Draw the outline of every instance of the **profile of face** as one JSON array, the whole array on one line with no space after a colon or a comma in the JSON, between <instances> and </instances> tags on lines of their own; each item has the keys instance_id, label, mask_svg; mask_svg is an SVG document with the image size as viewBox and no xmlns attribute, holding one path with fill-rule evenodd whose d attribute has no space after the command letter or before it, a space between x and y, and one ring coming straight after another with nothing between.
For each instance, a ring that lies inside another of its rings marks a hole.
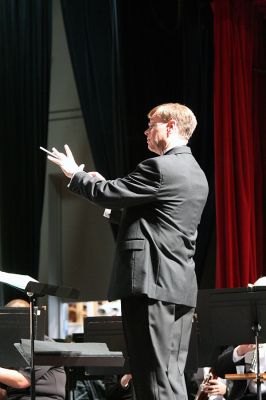
<instances>
[{"instance_id":1,"label":"profile of face","mask_svg":"<svg viewBox=\"0 0 266 400\"><path fill-rule=\"evenodd\" d=\"M168 123L167 122L163 122L157 117L152 117L149 122L148 130L147 128L144 133L146 135L147 139L148 149L153 152L160 155L162 154L167 145L168 139L168 131L167 127Z\"/></svg>"}]
</instances>

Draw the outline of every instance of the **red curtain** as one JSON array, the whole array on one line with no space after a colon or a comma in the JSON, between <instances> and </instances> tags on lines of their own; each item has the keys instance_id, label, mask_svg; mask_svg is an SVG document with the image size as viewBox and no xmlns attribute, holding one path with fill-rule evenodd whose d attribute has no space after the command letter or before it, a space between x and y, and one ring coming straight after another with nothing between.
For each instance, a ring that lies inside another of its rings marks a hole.
<instances>
[{"instance_id":1,"label":"red curtain","mask_svg":"<svg viewBox=\"0 0 266 400\"><path fill-rule=\"evenodd\" d=\"M265 74L258 72L264 62L262 58L262 32L263 20L262 15L255 3L262 7L266 1L242 0L213 0L214 22L214 38L215 60L214 83L214 115L216 203L217 248L216 257L216 287L235 287L246 286L248 282L253 282L263 274L263 221L265 217L265 211L263 207L263 184L264 174L262 153L265 148L265 140L261 131L265 118L265 110L262 114L262 100L265 87Z\"/></svg>"}]
</instances>

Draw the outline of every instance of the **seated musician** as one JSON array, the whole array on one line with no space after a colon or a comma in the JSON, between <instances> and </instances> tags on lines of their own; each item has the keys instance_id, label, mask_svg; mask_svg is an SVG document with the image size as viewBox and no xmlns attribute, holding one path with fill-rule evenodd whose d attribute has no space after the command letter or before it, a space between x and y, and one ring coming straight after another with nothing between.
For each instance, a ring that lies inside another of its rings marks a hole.
<instances>
[{"instance_id":1,"label":"seated musician","mask_svg":"<svg viewBox=\"0 0 266 400\"><path fill-rule=\"evenodd\" d=\"M217 364L215 368L220 377L226 374L237 374L237 365L243 365L245 373L251 372L256 373L256 359L255 344L241 344L241 345L227 349L224 353L219 356ZM228 397L228 400L252 400L257 398L257 383L253 380L234 380L233 383L232 388ZM266 343L260 345L259 351L260 357L260 372L262 373L266 371ZM261 277L254 284L254 286L266 286L266 277ZM261 384L262 399L266 400L266 383L264 380Z\"/></svg>"},{"instance_id":2,"label":"seated musician","mask_svg":"<svg viewBox=\"0 0 266 400\"><path fill-rule=\"evenodd\" d=\"M237 374L236 366L243 365L245 372L255 372L256 368L254 355L255 345L253 344L243 344L234 348L230 348L220 355L217 362L216 368L218 372L222 376L226 374ZM238 399L245 400L252 400L257 398L257 384L252 380L234 380L233 385L228 398L230 400L234 400ZM260 349L260 371L262 372L266 371L266 344L263 344ZM266 399L266 383L262 381L261 386L262 399Z\"/></svg>"},{"instance_id":3,"label":"seated musician","mask_svg":"<svg viewBox=\"0 0 266 400\"><path fill-rule=\"evenodd\" d=\"M65 398L66 375L63 367L41 366L35 366L35 398L42 400L49 400L53 399L58 400L64 400ZM31 400L31 378L30 367L16 369L0 368L0 400L16 400ZM29 307L29 304L24 300L20 299L16 299L6 304L6 307ZM52 339L46 338L44 340L50 340Z\"/></svg>"},{"instance_id":4,"label":"seated musician","mask_svg":"<svg viewBox=\"0 0 266 400\"><path fill-rule=\"evenodd\" d=\"M199 368L194 376L194 381L198 384L198 389L197 394L192 397L196 400L224 400L227 396L227 384L226 380L221 378L217 376L213 369L208 367L203 368Z\"/></svg>"}]
</instances>

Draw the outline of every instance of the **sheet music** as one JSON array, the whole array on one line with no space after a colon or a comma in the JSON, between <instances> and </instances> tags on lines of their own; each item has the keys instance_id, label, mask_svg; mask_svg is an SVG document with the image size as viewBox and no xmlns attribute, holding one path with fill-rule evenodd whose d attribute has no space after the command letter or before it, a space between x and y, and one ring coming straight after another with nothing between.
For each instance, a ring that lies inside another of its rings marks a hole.
<instances>
[{"instance_id":1,"label":"sheet music","mask_svg":"<svg viewBox=\"0 0 266 400\"><path fill-rule=\"evenodd\" d=\"M17 288L20 289L24 290L29 282L33 281L34 282L38 282L37 280L27 275L17 274L0 271L0 282L2 282L8 284Z\"/></svg>"}]
</instances>

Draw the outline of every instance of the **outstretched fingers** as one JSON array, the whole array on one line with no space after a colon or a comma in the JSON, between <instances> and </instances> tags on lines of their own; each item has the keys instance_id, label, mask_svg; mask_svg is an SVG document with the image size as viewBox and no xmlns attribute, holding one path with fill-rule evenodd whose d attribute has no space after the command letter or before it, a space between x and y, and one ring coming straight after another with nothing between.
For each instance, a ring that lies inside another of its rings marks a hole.
<instances>
[{"instance_id":1,"label":"outstretched fingers","mask_svg":"<svg viewBox=\"0 0 266 400\"><path fill-rule=\"evenodd\" d=\"M56 156L54 157L53 157L49 155L46 157L55 164L59 165L60 167L62 163L62 160Z\"/></svg>"},{"instance_id":2,"label":"outstretched fingers","mask_svg":"<svg viewBox=\"0 0 266 400\"><path fill-rule=\"evenodd\" d=\"M65 143L64 147L67 157L71 158L73 161L74 159L73 155L68 145L66 144Z\"/></svg>"}]
</instances>

